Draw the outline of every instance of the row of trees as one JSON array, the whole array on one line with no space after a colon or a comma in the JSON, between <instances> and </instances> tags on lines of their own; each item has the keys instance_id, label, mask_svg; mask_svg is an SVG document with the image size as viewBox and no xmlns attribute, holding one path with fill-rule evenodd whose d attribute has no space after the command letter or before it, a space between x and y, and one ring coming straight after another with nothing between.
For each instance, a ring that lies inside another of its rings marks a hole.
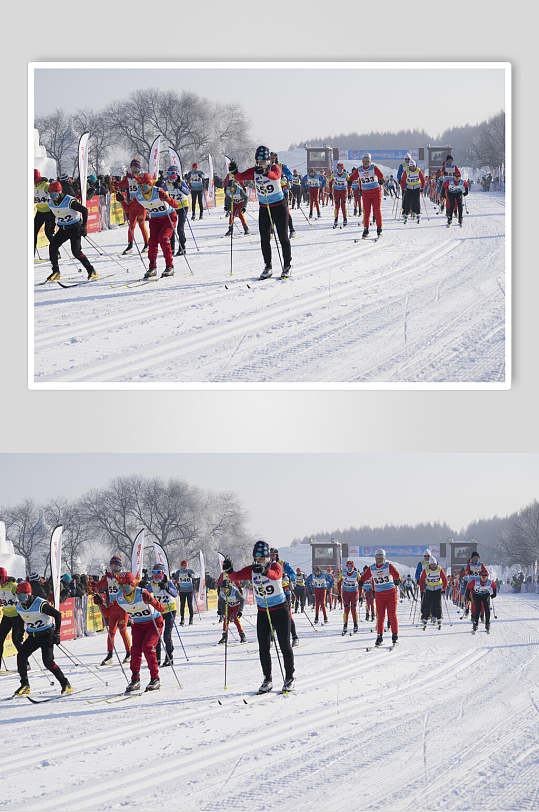
<instances>
[{"instance_id":1,"label":"row of trees","mask_svg":"<svg viewBox=\"0 0 539 812\"><path fill-rule=\"evenodd\" d=\"M395 526L387 526L374 528L367 526L312 534L309 536L294 540L292 544L308 544L312 538L322 543L336 539L349 545L368 546L415 545L427 546L444 542L452 538L466 538L475 540L483 558L492 563L511 565L517 563L523 566L529 566L539 559L539 502L535 501L517 512L505 517L495 517L474 521L465 528L459 531L441 523Z\"/></svg>"},{"instance_id":2,"label":"row of trees","mask_svg":"<svg viewBox=\"0 0 539 812\"><path fill-rule=\"evenodd\" d=\"M252 540L246 529L246 516L235 494L206 492L179 479L172 479L165 483L162 479L133 476L116 478L105 488L92 490L75 500L54 500L41 505L29 499L19 504L3 508L0 514L6 525L6 536L13 544L16 552L25 558L28 572L34 570L45 572L51 531L58 523L63 525L63 550L64 572L85 571L93 561L106 561L113 552L122 554L127 565L130 561L134 538L142 527L146 528L146 542L156 540L166 550L171 567L175 568L182 559L194 559L200 549L204 552L209 570L217 570L217 550L240 557L251 548Z\"/></svg>"},{"instance_id":3,"label":"row of trees","mask_svg":"<svg viewBox=\"0 0 539 812\"><path fill-rule=\"evenodd\" d=\"M432 144L451 145L456 164L476 167L489 166L493 168L505 163L505 112L502 111L479 124L448 128L440 135L435 137L422 130L402 130L396 133L388 132L353 133L333 135L315 139L300 145L291 145L290 150L304 145L313 146L322 146L326 144L346 150L360 147L399 148L412 148Z\"/></svg>"},{"instance_id":4,"label":"row of trees","mask_svg":"<svg viewBox=\"0 0 539 812\"><path fill-rule=\"evenodd\" d=\"M109 157L114 150L124 152L126 156L138 155L145 163L152 143L157 136L162 136L164 145L170 145L178 152L184 166L190 166L193 161L201 161L211 153L217 164L224 163L224 153L243 161L253 147L249 137L249 123L241 107L236 104L217 104L190 92L164 92L157 89L146 89L133 92L127 99L114 102L100 111L82 110L72 117L59 108L51 115L36 118L34 126L39 130L41 144L45 146L49 156L57 161L58 173L76 174L77 146L81 134L88 130L91 134L89 145L89 162L91 168L97 175L110 168Z\"/></svg>"}]
</instances>

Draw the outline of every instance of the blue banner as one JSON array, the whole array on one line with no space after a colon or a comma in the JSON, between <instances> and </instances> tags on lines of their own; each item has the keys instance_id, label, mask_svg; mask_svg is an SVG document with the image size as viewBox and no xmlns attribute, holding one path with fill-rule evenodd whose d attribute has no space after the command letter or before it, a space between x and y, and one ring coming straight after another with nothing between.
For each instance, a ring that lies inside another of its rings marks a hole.
<instances>
[{"instance_id":1,"label":"blue banner","mask_svg":"<svg viewBox=\"0 0 539 812\"><path fill-rule=\"evenodd\" d=\"M385 546L384 548L388 557L392 558L398 556L410 557L415 556L422 557L426 546ZM348 551L348 556L367 557L373 557L375 550L379 547L371 546L349 546ZM431 546L430 548L433 553L439 548Z\"/></svg>"},{"instance_id":2,"label":"blue banner","mask_svg":"<svg viewBox=\"0 0 539 812\"><path fill-rule=\"evenodd\" d=\"M366 152L370 153L374 161L378 160L379 161L387 160L396 161L402 161L407 153L409 153L417 159L417 149L413 150L409 149L380 149L366 148L361 150L339 150L339 158L346 160L360 160L362 155Z\"/></svg>"}]
</instances>

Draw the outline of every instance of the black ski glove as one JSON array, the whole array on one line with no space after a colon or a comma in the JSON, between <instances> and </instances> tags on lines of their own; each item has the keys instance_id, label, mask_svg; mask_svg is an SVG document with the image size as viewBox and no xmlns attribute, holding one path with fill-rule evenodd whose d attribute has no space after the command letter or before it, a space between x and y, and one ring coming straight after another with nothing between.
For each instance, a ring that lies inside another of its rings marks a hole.
<instances>
[{"instance_id":1,"label":"black ski glove","mask_svg":"<svg viewBox=\"0 0 539 812\"><path fill-rule=\"evenodd\" d=\"M94 596L93 594L93 600L95 604L99 605L103 604L103 599L99 594L95 594Z\"/></svg>"},{"instance_id":2,"label":"black ski glove","mask_svg":"<svg viewBox=\"0 0 539 812\"><path fill-rule=\"evenodd\" d=\"M85 225L81 226L81 235L82 237L86 237L87 235L87 229Z\"/></svg>"},{"instance_id":3,"label":"black ski glove","mask_svg":"<svg viewBox=\"0 0 539 812\"><path fill-rule=\"evenodd\" d=\"M57 645L59 645L61 640L60 632L58 631L57 630L54 634L54 643Z\"/></svg>"},{"instance_id":4,"label":"black ski glove","mask_svg":"<svg viewBox=\"0 0 539 812\"><path fill-rule=\"evenodd\" d=\"M229 573L233 571L233 565L230 559L229 558L225 558L223 562L222 568L224 573Z\"/></svg>"}]
</instances>

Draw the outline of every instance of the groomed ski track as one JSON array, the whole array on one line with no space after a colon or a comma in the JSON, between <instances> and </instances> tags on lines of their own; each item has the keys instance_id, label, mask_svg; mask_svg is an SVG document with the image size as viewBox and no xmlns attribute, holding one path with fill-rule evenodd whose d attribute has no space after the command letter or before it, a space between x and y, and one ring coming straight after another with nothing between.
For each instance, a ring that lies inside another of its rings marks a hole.
<instances>
[{"instance_id":1,"label":"groomed ski track","mask_svg":"<svg viewBox=\"0 0 539 812\"><path fill-rule=\"evenodd\" d=\"M83 248L100 274L114 276L67 290L53 284L34 288L35 340L35 382L235 383L248 382L298 383L497 382L504 381L505 333L505 208L503 194L476 192L467 197L470 212L461 228L454 224L449 230L430 202L420 224L392 219L392 198L383 201L384 230L382 240L354 242L361 234L357 217L349 217L347 228L332 230L333 207L322 207L322 218L307 223L300 211L291 211L297 236L292 240L292 279L279 282L280 265L273 242L273 279L262 281L257 279L263 265L259 245L256 204L249 204L247 218L252 235L233 239L233 274L230 278L230 240L222 237L228 226L220 208L206 211L202 220L191 221L200 250L196 251L188 226L185 231L192 276L183 257L175 257L175 277L131 289L120 284L140 279L145 271L136 252L128 258L118 257L126 244L126 227L91 235L93 240L125 267L100 255L83 240ZM63 248L61 267L62 279L85 279ZM48 261L35 263L35 283L41 282L51 270ZM161 254L158 260L159 274L165 267Z\"/></svg>"},{"instance_id":2,"label":"groomed ski track","mask_svg":"<svg viewBox=\"0 0 539 812\"><path fill-rule=\"evenodd\" d=\"M452 627L445 618L441 632L429 625L424 632L409 621L410 603L399 604L400 644L395 650L364 651L374 640L371 623L361 622L359 634L341 637L342 612L331 611L329 624L314 632L304 616L295 615L301 645L295 651L297 692L286 697L276 693L260 697L251 695L261 681L252 608L243 622L249 643L229 647L228 690L223 690L223 647L214 645L221 633L213 612L180 631L192 662L186 663L176 640L175 659L183 690L179 690L169 669L162 669L162 691L114 705L89 701L124 689L119 667L98 669L111 685L107 688L93 681L82 668L74 669L57 649L58 658L76 689L93 684L92 691L36 707L23 698L1 703L4 739L9 744L0 760L3 788L0 809L24 808L26 812L62 809L90 810L147 809L156 792L172 794L181 810L276 810L292 802L295 810L313 809L312 791L319 785L335 810L365 809L536 810L539 800L539 595L502 595L495 602L497 616L487 637L481 624L476 636L451 605ZM69 643L68 648L90 665L100 661L105 641L103 634ZM34 667L30 675L33 691L54 691ZM7 697L18 683L16 675L0 677L2 696ZM274 653L274 687L282 684ZM143 666L142 684L150 677Z\"/></svg>"}]
</instances>

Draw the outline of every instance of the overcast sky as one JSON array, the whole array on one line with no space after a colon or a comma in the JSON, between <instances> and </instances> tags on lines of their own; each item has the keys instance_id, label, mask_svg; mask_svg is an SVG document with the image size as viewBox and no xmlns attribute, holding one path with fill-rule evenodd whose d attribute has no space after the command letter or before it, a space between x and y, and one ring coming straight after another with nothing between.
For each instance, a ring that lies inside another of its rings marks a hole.
<instances>
[{"instance_id":1,"label":"overcast sky","mask_svg":"<svg viewBox=\"0 0 539 812\"><path fill-rule=\"evenodd\" d=\"M504 71L494 69L255 69L70 69L40 69L35 71L35 112L37 116L50 114L58 107L71 114L82 108L100 109L112 101L126 98L131 91L144 88L195 92L213 102L241 104L250 121L252 138L277 150L286 149L292 143L333 134L422 128L435 137L451 126L478 123L504 108ZM402 144L403 148L423 145Z\"/></svg>"},{"instance_id":2,"label":"overcast sky","mask_svg":"<svg viewBox=\"0 0 539 812\"><path fill-rule=\"evenodd\" d=\"M368 524L375 525L444 521L457 531L476 519L513 512L539 496L539 454L464 454L298 455L294 454L210 455L145 455L135 454L91 455L0 455L0 505L8 505L27 497L40 501L55 497L75 497L92 488L103 486L115 476L135 474L180 478L200 487L216 491L231 490L236 492L249 515L248 530L283 547L294 538L325 530Z\"/></svg>"}]
</instances>

